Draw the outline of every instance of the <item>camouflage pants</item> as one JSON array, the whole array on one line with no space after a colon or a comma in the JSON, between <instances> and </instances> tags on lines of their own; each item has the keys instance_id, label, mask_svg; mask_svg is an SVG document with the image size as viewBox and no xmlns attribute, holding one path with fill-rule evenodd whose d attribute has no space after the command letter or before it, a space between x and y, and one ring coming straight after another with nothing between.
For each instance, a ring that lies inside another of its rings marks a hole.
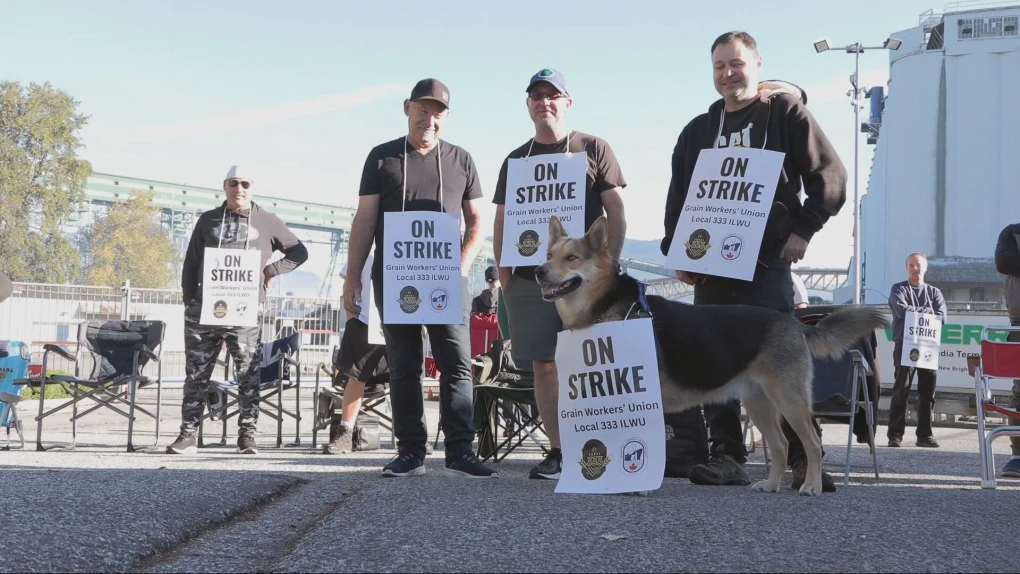
<instances>
[{"instance_id":1,"label":"camouflage pants","mask_svg":"<svg viewBox=\"0 0 1020 574\"><path fill-rule=\"evenodd\" d=\"M233 367L238 385L240 411L238 421L239 432L254 434L258 417L260 397L259 393L261 350L261 327L233 327L205 326L199 324L200 307L194 304L185 310L185 327L186 377L183 390L181 430L196 431L206 408L210 380L221 348L224 342L233 360Z\"/></svg>"}]
</instances>

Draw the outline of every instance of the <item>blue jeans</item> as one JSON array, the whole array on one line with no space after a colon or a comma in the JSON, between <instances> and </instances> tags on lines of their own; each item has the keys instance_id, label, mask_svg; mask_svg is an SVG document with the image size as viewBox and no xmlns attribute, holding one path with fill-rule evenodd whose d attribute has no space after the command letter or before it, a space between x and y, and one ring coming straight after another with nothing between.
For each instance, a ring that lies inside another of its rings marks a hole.
<instances>
[{"instance_id":1,"label":"blue jeans","mask_svg":"<svg viewBox=\"0 0 1020 574\"><path fill-rule=\"evenodd\" d=\"M468 325L426 325L433 355L439 373L440 395L440 419L448 458L457 455L464 449L470 449L474 436L472 375L470 361L470 341ZM422 327L418 325L384 325L383 329L390 372L390 395L395 435L399 449L409 448L424 456L428 436L424 413L422 378L424 358ZM378 280L374 285L376 306L382 315L382 285Z\"/></svg>"}]
</instances>

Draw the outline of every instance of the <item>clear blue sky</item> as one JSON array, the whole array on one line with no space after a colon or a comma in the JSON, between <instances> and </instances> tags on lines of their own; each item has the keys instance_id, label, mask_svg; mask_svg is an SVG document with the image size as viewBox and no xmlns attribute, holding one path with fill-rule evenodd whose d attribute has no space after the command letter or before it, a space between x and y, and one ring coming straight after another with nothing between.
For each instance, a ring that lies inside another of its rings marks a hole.
<instances>
[{"instance_id":1,"label":"clear blue sky","mask_svg":"<svg viewBox=\"0 0 1020 574\"><path fill-rule=\"evenodd\" d=\"M894 31L916 26L923 10L943 8L929 0L787 1L675 2L618 1L493 3L461 2L224 1L206 2L42 1L7 3L0 27L1 79L49 83L72 94L91 119L84 131L85 155L96 171L216 187L231 163L247 163L257 170L258 193L354 207L361 169L369 148L407 132L401 105L416 80L436 76L451 88L451 114L443 137L473 154L487 195L491 195L503 157L534 134L524 103L528 78L541 67L555 67L567 76L575 102L569 118L571 128L604 137L615 150L629 183L625 198L631 239L660 239L670 156L680 129L718 97L712 85L709 49L715 36L730 29L745 29L757 38L764 58L763 77L792 80L808 90L810 108L852 171L854 126L852 109L846 96L854 57L837 51L816 55L811 42L824 35L836 46L859 41L876 46ZM853 251L851 202L813 242L803 266L846 267ZM888 53L879 50L862 56L862 82L869 87L887 79ZM862 195L870 166L871 148L862 142ZM491 234L491 209L486 208L486 234Z\"/></svg>"}]
</instances>

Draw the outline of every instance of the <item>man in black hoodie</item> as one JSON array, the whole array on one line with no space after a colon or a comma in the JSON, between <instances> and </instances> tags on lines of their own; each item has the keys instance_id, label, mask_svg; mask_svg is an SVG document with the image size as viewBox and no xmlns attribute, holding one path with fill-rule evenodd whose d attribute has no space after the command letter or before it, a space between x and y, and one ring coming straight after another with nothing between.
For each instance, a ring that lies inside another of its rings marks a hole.
<instances>
[{"instance_id":1,"label":"man in black hoodie","mask_svg":"<svg viewBox=\"0 0 1020 574\"><path fill-rule=\"evenodd\" d=\"M711 47L715 87L724 98L713 103L708 112L696 117L682 130L672 156L672 177L665 207L665 236L661 244L662 254L667 254L682 211L693 172L701 150L736 146L771 150L785 154L773 204L768 217L753 281L748 281L676 271L678 279L695 286L695 304L748 304L764 306L792 314L794 309L791 264L803 260L809 242L831 216L836 215L845 201L847 173L834 149L806 107L806 94L802 100L784 93L761 102L757 87L762 62L755 40L746 32L728 32L718 37ZM738 400L722 405L705 405L704 412L710 428L710 457L707 464L692 467L689 480L696 484L719 485L748 485L749 479L744 468L746 454L743 444ZM795 489L802 485L806 471L806 456L801 443L784 419L783 428L789 443L788 462L793 472ZM673 430L697 436L704 424L698 408L685 413L689 428ZM831 478L823 472L823 490L836 490ZM802 204L799 195L802 187L807 199Z\"/></svg>"},{"instance_id":2,"label":"man in black hoodie","mask_svg":"<svg viewBox=\"0 0 1020 574\"><path fill-rule=\"evenodd\" d=\"M240 399L238 454L256 454L255 433L259 406L261 317L261 312L250 308L245 299L208 295L205 279L209 270L210 282L232 282L223 293L258 290L258 308L264 302L268 283L272 277L291 272L307 260L308 250L278 217L264 210L252 200L254 181L236 165L230 168L222 184L227 199L221 206L203 213L196 222L183 264L182 278L185 324L186 377L183 392L181 432L176 441L167 448L167 454L193 453L197 451L197 429L205 410L209 381L222 345L226 344L233 358ZM221 257L216 251L207 254L208 249L244 250L249 253ZM267 266L268 260L278 249L285 257ZM242 269L232 262L251 264L254 269Z\"/></svg>"}]
</instances>

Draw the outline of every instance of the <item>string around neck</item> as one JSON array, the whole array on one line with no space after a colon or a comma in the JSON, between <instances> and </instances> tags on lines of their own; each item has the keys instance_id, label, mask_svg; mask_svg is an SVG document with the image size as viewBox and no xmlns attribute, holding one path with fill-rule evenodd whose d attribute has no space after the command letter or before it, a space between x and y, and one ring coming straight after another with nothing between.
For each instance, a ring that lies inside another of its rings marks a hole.
<instances>
[{"instance_id":1,"label":"string around neck","mask_svg":"<svg viewBox=\"0 0 1020 574\"><path fill-rule=\"evenodd\" d=\"M438 193L440 206L440 212L443 212L445 208L443 201L444 196L441 151L441 141L438 141L437 144L439 187ZM408 157L407 140L407 136L404 136L404 155L402 181L402 212L406 210L406 191L407 169Z\"/></svg>"},{"instance_id":2,"label":"string around neck","mask_svg":"<svg viewBox=\"0 0 1020 574\"><path fill-rule=\"evenodd\" d=\"M225 204L224 207L223 216L221 219L220 231L218 235L218 248L222 248L223 237L227 230L228 219L228 215L231 211ZM249 221L246 233L244 250L248 250L250 245L250 233L253 217L252 207L249 207ZM238 220L238 233L240 230L240 223ZM239 220L239 214L237 217Z\"/></svg>"},{"instance_id":3,"label":"string around neck","mask_svg":"<svg viewBox=\"0 0 1020 574\"><path fill-rule=\"evenodd\" d=\"M713 144L714 149L719 149L719 142L722 137L725 119L726 109L725 110L725 104L721 108L719 126L717 136ZM765 135L765 139L762 148L764 150L767 144L768 132L766 128ZM748 141L744 147L750 147L750 141Z\"/></svg>"},{"instance_id":4,"label":"string around neck","mask_svg":"<svg viewBox=\"0 0 1020 574\"><path fill-rule=\"evenodd\" d=\"M572 130L568 130L566 137L565 153L570 154L569 145ZM535 141L535 137L533 137L530 142L528 151L525 157L528 158L530 157Z\"/></svg>"}]
</instances>

